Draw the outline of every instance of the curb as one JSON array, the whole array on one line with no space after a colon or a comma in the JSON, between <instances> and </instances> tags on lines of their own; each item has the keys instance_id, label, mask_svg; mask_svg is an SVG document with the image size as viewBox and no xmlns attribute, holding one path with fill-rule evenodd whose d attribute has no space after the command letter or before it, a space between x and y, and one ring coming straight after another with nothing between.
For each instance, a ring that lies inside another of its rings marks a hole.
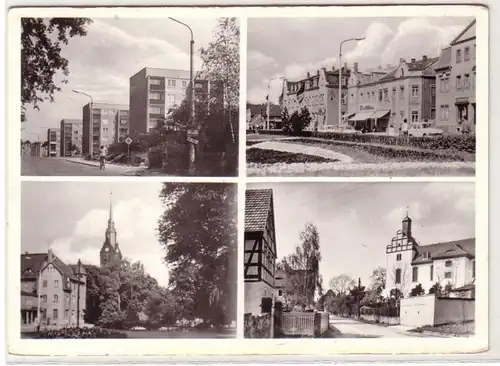
<instances>
[{"instance_id":1,"label":"curb","mask_svg":"<svg viewBox=\"0 0 500 366\"><path fill-rule=\"evenodd\" d=\"M91 163L83 161L77 161L69 159L65 159L65 161L77 164L85 165L88 166L99 167L99 165L95 165L94 163Z\"/></svg>"}]
</instances>

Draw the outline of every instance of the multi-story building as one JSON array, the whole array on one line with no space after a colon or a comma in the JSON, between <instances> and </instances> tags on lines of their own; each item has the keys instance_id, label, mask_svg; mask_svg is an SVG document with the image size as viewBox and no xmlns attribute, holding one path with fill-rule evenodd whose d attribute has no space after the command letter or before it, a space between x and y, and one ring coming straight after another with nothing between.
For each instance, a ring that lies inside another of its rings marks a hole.
<instances>
[{"instance_id":1,"label":"multi-story building","mask_svg":"<svg viewBox=\"0 0 500 366\"><path fill-rule=\"evenodd\" d=\"M60 121L61 125L60 130L61 134L60 141L61 142L60 149L61 156L73 156L76 149L80 154L82 151L82 133L83 125L81 119L64 119Z\"/></svg>"},{"instance_id":2,"label":"multi-story building","mask_svg":"<svg viewBox=\"0 0 500 366\"><path fill-rule=\"evenodd\" d=\"M245 229L244 238L245 242L244 257L245 304L245 313L259 314L265 309L262 309L263 299L272 299L275 295L276 258L277 257L273 197L273 193L271 189L261 189L257 190L247 190L245 200Z\"/></svg>"},{"instance_id":3,"label":"multi-story building","mask_svg":"<svg viewBox=\"0 0 500 366\"><path fill-rule=\"evenodd\" d=\"M107 228L105 232L105 240L101 248L100 253L100 266L103 267L121 262L122 256L117 239L117 233L114 222L113 217L112 202L110 199L110 204L108 224Z\"/></svg>"},{"instance_id":4,"label":"multi-story building","mask_svg":"<svg viewBox=\"0 0 500 366\"><path fill-rule=\"evenodd\" d=\"M21 329L28 329L39 323L41 327L50 327L58 328L66 326L75 326L79 322L80 326L84 324L84 314L86 307L86 274L82 264L79 260L77 265L67 265L49 249L47 253L25 253L21 255ZM38 322L38 314L40 314L40 318Z\"/></svg>"},{"instance_id":5,"label":"multi-story building","mask_svg":"<svg viewBox=\"0 0 500 366\"><path fill-rule=\"evenodd\" d=\"M268 120L267 115L269 109L269 129L282 129L282 123L281 106L274 104L269 104L269 107L266 103L262 104L253 104L247 103L247 119L248 127L252 127L259 128L267 125Z\"/></svg>"},{"instance_id":6,"label":"multi-story building","mask_svg":"<svg viewBox=\"0 0 500 366\"><path fill-rule=\"evenodd\" d=\"M412 232L412 220L407 215L402 222L402 229L397 231L396 236L391 240L391 244L386 247L386 290L399 289L403 296L407 296L416 285L421 284L426 294L438 282L444 289L449 283L455 292L473 284L475 280L475 238L425 245L419 245Z\"/></svg>"},{"instance_id":7,"label":"multi-story building","mask_svg":"<svg viewBox=\"0 0 500 366\"><path fill-rule=\"evenodd\" d=\"M144 68L130 78L130 133L133 135L143 133L147 133L157 125L158 121L164 120L166 115L170 109L180 106L185 97L186 91L190 81L190 75L189 71L183 70L150 68Z\"/></svg>"},{"instance_id":8,"label":"multi-story building","mask_svg":"<svg viewBox=\"0 0 500 366\"><path fill-rule=\"evenodd\" d=\"M340 128L339 115L339 71L334 68L329 72L323 67L314 74L307 73L307 77L301 80L295 81L284 80L282 94L280 98L280 102L282 109L287 108L290 117L296 111L300 112L301 107L307 107L312 117L308 130L324 130ZM347 103L346 99L347 85L351 70L347 69L347 64L345 64L342 70L342 103L341 110L343 119L347 109Z\"/></svg>"},{"instance_id":9,"label":"multi-story building","mask_svg":"<svg viewBox=\"0 0 500 366\"><path fill-rule=\"evenodd\" d=\"M108 146L116 142L121 141L126 138L129 132L129 121L128 117L129 113L129 106L122 104L98 103L89 104L83 106L83 129L82 152L86 155L90 154L94 155L98 154L101 145ZM92 138L90 127L92 124ZM92 139L92 145L89 143Z\"/></svg>"},{"instance_id":10,"label":"multi-story building","mask_svg":"<svg viewBox=\"0 0 500 366\"><path fill-rule=\"evenodd\" d=\"M360 73L356 63L353 71L350 75L348 91L348 105L349 123L359 130L364 129L371 132L387 132L391 124L397 132L405 118L410 123L426 120L431 121L435 120L436 110L435 104L436 100L435 75L433 66L439 58L429 58L425 55L419 60L413 58L409 61L401 58L398 66L393 67L389 72L382 73L378 71Z\"/></svg>"},{"instance_id":11,"label":"multi-story building","mask_svg":"<svg viewBox=\"0 0 500 366\"><path fill-rule=\"evenodd\" d=\"M436 100L437 110L436 123L437 127L449 133L461 133L462 129L469 127L472 132L475 132L476 116L476 101L475 97L476 75L476 21L474 20L451 42L449 47L444 48L441 53L439 60L435 65L437 89L436 94ZM469 125L465 128L464 123Z\"/></svg>"},{"instance_id":12,"label":"multi-story building","mask_svg":"<svg viewBox=\"0 0 500 366\"><path fill-rule=\"evenodd\" d=\"M48 144L47 149L48 150L47 155L49 157L57 157L61 156L60 151L61 138L60 128L49 128L47 131L47 140Z\"/></svg>"}]
</instances>

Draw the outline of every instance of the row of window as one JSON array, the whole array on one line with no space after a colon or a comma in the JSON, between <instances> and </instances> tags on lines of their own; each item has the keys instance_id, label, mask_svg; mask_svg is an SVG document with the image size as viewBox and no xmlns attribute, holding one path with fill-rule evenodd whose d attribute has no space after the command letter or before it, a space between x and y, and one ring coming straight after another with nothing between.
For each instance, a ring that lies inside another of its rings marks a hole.
<instances>
[{"instance_id":1,"label":"row of window","mask_svg":"<svg viewBox=\"0 0 500 366\"><path fill-rule=\"evenodd\" d=\"M471 58L471 54L470 56L471 51L469 46L465 46L463 50L463 59L462 56L462 49L460 48L456 50L456 63L466 62L470 60ZM472 58L475 59L476 47L475 43L474 45L474 49L473 53Z\"/></svg>"},{"instance_id":2,"label":"row of window","mask_svg":"<svg viewBox=\"0 0 500 366\"><path fill-rule=\"evenodd\" d=\"M369 91L365 93L361 92L360 95L360 101L375 101L375 91ZM389 101L388 88L378 89L378 101ZM420 98L420 89L419 85L411 85L411 98ZM401 85L399 88L399 99L404 100L405 98L405 86ZM435 85L430 85L430 91L431 97L435 97ZM396 100L396 87L392 87L392 101ZM356 101L356 97L354 93L351 93L351 101Z\"/></svg>"},{"instance_id":3,"label":"row of window","mask_svg":"<svg viewBox=\"0 0 500 366\"><path fill-rule=\"evenodd\" d=\"M173 88L177 87L177 80L173 79L167 79L167 86ZM160 85L162 84L162 80L160 79L150 79L150 84L153 85ZM187 81L185 80L181 80L181 84L182 88L186 88L187 86Z\"/></svg>"},{"instance_id":4,"label":"row of window","mask_svg":"<svg viewBox=\"0 0 500 366\"><path fill-rule=\"evenodd\" d=\"M418 273L419 268L417 267L413 267L412 270L412 282L418 282ZM401 279L402 273L400 268L396 269L395 278L395 283L397 284L401 284ZM430 275L429 279L430 281L434 281L434 267L432 264L430 267ZM452 277L452 271L450 270L445 272L444 273L444 278L447 279L451 279ZM472 277L475 278L475 261L473 261L472 264ZM453 264L451 260L449 260L445 262L445 267L450 268ZM398 260L400 260L402 255L398 254L399 258Z\"/></svg>"},{"instance_id":5,"label":"row of window","mask_svg":"<svg viewBox=\"0 0 500 366\"><path fill-rule=\"evenodd\" d=\"M59 315L58 309L53 309L52 312L52 318L53 320L57 320ZM65 309L64 314L64 318L68 318L69 316L69 309ZM76 312L73 308L71 315L73 317L75 317ZM42 315L42 317L45 321L46 317L46 312L43 312Z\"/></svg>"}]
</instances>

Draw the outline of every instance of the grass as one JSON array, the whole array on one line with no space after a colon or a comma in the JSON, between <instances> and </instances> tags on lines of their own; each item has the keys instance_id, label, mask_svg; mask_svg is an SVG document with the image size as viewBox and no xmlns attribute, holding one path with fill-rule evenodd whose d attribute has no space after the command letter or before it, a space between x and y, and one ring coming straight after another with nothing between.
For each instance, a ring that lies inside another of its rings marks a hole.
<instances>
[{"instance_id":1,"label":"grass","mask_svg":"<svg viewBox=\"0 0 500 366\"><path fill-rule=\"evenodd\" d=\"M475 321L470 321L468 322L451 324L447 324L435 326L431 326L429 325L418 327L414 329L410 330L410 332L418 333L429 332L449 335L462 336L474 335L475 325Z\"/></svg>"},{"instance_id":2,"label":"grass","mask_svg":"<svg viewBox=\"0 0 500 366\"><path fill-rule=\"evenodd\" d=\"M317 163L334 162L339 160L330 159L318 156L309 155L297 153L284 152L280 151L263 149L256 148L247 149L246 155L247 163L268 164L285 163L289 164L294 163Z\"/></svg>"}]
</instances>

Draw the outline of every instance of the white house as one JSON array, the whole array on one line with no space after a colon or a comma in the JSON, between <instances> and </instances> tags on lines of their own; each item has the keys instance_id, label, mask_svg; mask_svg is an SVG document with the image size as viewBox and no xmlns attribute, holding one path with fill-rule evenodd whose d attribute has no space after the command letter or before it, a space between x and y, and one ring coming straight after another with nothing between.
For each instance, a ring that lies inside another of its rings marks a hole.
<instances>
[{"instance_id":1,"label":"white house","mask_svg":"<svg viewBox=\"0 0 500 366\"><path fill-rule=\"evenodd\" d=\"M412 220L407 215L402 221L402 229L397 231L396 236L392 238L391 244L386 247L386 290L399 289L406 298L414 287L421 284L426 294L435 283L440 283L443 288L449 283L455 291L467 290L473 292L475 277L475 238L464 239L427 245L419 245L412 235Z\"/></svg>"}]
</instances>

